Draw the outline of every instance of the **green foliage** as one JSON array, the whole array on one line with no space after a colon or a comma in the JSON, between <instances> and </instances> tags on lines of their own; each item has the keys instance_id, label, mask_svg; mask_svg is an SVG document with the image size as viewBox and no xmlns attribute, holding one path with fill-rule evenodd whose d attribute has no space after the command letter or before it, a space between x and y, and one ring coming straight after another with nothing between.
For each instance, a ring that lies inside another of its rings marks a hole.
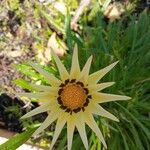
<instances>
[{"instance_id":1,"label":"green foliage","mask_svg":"<svg viewBox=\"0 0 150 150\"><path fill-rule=\"evenodd\" d=\"M16 1L10 0L9 1L8 3L11 9L15 10L19 9L20 4L19 6L19 0L14 0Z\"/></svg>"},{"instance_id":2,"label":"green foliage","mask_svg":"<svg viewBox=\"0 0 150 150\"><path fill-rule=\"evenodd\" d=\"M93 55L94 57L91 72L98 70L119 59L119 63L102 81L115 81L116 85L109 89L104 91L115 93L128 95L133 98L127 102L116 103L112 102L104 105L106 109L118 117L121 123L117 123L110 121L106 119L108 126L108 130L103 130L107 140L108 145L108 149L113 150L119 149L120 150L133 150L131 149L140 150L145 150L150 149L150 133L149 104L149 96L150 80L149 76L150 68L150 62L149 64L150 56L149 52L150 46L150 42L148 42L150 38L150 14L145 11L138 16L140 17L128 15L120 20L115 22L109 23L108 24L104 21L103 16L100 11L96 11L95 16L93 15L92 20L90 17L90 21L92 25L87 25L89 24L88 19L82 21L84 27L82 33L82 39L84 39L83 45L82 45L76 41L80 46L79 59L82 67L85 62L88 56ZM101 149L96 142L98 140L95 136L95 139L88 141L95 141L90 145L91 149ZM70 36L68 36L68 41L75 40ZM70 63L69 59L65 61ZM104 123L103 126L107 126ZM93 134L90 136L93 137ZM110 137L107 136L110 134Z\"/></svg>"},{"instance_id":3,"label":"green foliage","mask_svg":"<svg viewBox=\"0 0 150 150\"><path fill-rule=\"evenodd\" d=\"M39 8L38 9L40 14L44 17L45 17L45 18L55 29L59 31L63 34L64 34L64 30L63 30L61 26L60 28L60 25L55 21L54 21L53 17L52 19L50 15L49 15L44 11Z\"/></svg>"},{"instance_id":4,"label":"green foliage","mask_svg":"<svg viewBox=\"0 0 150 150\"><path fill-rule=\"evenodd\" d=\"M15 116L19 118L19 117L23 115L21 111L20 110L19 106L15 105L17 106L10 106L6 108L5 112L7 113L8 112L9 113L8 117L10 118L15 115Z\"/></svg>"},{"instance_id":5,"label":"green foliage","mask_svg":"<svg viewBox=\"0 0 150 150\"><path fill-rule=\"evenodd\" d=\"M13 82L24 89L27 89L33 91L37 89L32 86L26 81L20 78L21 79L17 79Z\"/></svg>"},{"instance_id":6,"label":"green foliage","mask_svg":"<svg viewBox=\"0 0 150 150\"><path fill-rule=\"evenodd\" d=\"M90 41L85 42L84 44L86 51L82 50L83 55L78 55L80 56L80 60L84 60L84 55L88 55L93 54L94 58L92 69L91 71L93 72L98 69L107 65L116 60L119 60L119 65L111 71L109 75L102 80L105 81L115 81L116 85L106 91L114 93L118 92L119 94L123 94L131 96L132 100L127 101L129 102L115 103L113 102L106 105L105 106L107 110L119 117L120 123L111 122L109 123L117 132L109 128L110 138L106 136L108 145L108 149L112 150L121 149L129 150L136 149L136 150L149 149L150 145L150 141L149 120L149 96L148 91L150 87L149 81L150 63L149 64L150 56L149 54L150 44L148 41L150 34L150 16L145 10L139 17L131 16L127 16L127 18L124 18L119 21L106 24L101 15L101 12L98 13L92 21L92 27L88 26L85 26L83 35L87 35L83 39L90 37ZM125 20L127 24L125 26ZM105 135L107 133L104 131Z\"/></svg>"},{"instance_id":7,"label":"green foliage","mask_svg":"<svg viewBox=\"0 0 150 150\"><path fill-rule=\"evenodd\" d=\"M15 150L27 141L31 136L37 128L38 127L33 127L35 128L31 128L24 132L20 134L18 134L11 138L6 142L4 144L0 145L0 149L3 150Z\"/></svg>"},{"instance_id":8,"label":"green foliage","mask_svg":"<svg viewBox=\"0 0 150 150\"><path fill-rule=\"evenodd\" d=\"M31 79L35 82L38 81L44 83L42 84L46 84L49 82L45 80L43 76L38 73L34 70L33 69L28 63L25 63L21 64L17 64L13 66L26 76ZM26 89L33 90L35 90L35 88L30 85L29 84L28 82L23 79L16 79L14 82L20 86ZM57 74L56 70L52 67L45 66L45 67L39 64L39 66L40 66L44 69L52 74L57 75Z\"/></svg>"}]
</instances>

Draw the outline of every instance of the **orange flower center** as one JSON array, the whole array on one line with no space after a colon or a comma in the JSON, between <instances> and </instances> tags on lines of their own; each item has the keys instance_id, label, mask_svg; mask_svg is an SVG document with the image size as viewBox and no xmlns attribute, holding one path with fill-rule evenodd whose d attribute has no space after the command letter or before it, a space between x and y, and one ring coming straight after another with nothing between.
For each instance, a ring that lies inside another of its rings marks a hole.
<instances>
[{"instance_id":1,"label":"orange flower center","mask_svg":"<svg viewBox=\"0 0 150 150\"><path fill-rule=\"evenodd\" d=\"M58 92L58 96L57 99L58 103L62 109L71 114L72 114L72 112L76 113L82 110L83 111L84 111L86 106L88 106L89 100L90 99L92 98L90 94L89 96L89 90L85 87L83 83L78 81L77 83L75 79L70 80L68 79L66 80L65 81L65 82L60 85L60 88Z\"/></svg>"},{"instance_id":2,"label":"orange flower center","mask_svg":"<svg viewBox=\"0 0 150 150\"><path fill-rule=\"evenodd\" d=\"M65 87L64 88L60 96L61 96L62 101L64 105L65 106L66 106L72 110L77 109L79 107L83 107L84 102L85 103L87 95L86 94L84 88L79 85L74 84L70 84Z\"/></svg>"}]
</instances>

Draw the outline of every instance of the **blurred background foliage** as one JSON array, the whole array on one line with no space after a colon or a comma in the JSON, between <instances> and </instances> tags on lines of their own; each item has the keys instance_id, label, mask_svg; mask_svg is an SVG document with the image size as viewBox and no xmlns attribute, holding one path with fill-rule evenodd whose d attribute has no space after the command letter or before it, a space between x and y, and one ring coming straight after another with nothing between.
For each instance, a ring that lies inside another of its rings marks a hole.
<instances>
[{"instance_id":1,"label":"blurred background foliage","mask_svg":"<svg viewBox=\"0 0 150 150\"><path fill-rule=\"evenodd\" d=\"M150 16L149 9L150 5L142 0L126 0L122 1L100 0L84 0L80 1L74 0L61 0L57 1L53 0L2 0L0 7L0 56L4 62L8 61L5 66L10 66L19 70L23 76L14 76L14 78L4 79L5 72L3 68L1 70L1 79L2 85L1 93L6 92L14 94L20 90L13 85L16 84L20 86L26 91L30 90L35 91L37 90L26 81L29 81L38 84L47 84L43 77L36 72L28 65L27 61L36 61L44 69L58 77L59 75L56 67L51 56L51 48L55 51L69 71L71 61L71 57L74 45L77 44L79 48L79 57L81 68L91 54L94 57L91 69L91 73L110 64L119 59L118 65L100 82L107 81L116 81L115 85L105 90L106 92L122 94L133 98L126 102L111 102L103 105L104 108L119 118L119 123L114 122L106 118L96 117L97 123L101 129L108 145L108 150L150 150L150 90ZM35 138L32 142L39 143L41 146L48 147L53 136L54 124L39 136ZM105 150L93 132L87 128L88 137L90 150ZM55 146L56 150L66 149L66 129L64 128ZM78 133L75 132L72 149L75 150L77 149L84 150L84 148ZM22 122L24 129L33 126L37 126L41 122L35 119L27 120ZM6 110L15 113L18 111L14 105L15 111L11 106ZM26 99L27 102L36 101L32 99L30 100ZM5 80L11 80L9 84ZM11 84L13 88L9 89Z\"/></svg>"}]
</instances>

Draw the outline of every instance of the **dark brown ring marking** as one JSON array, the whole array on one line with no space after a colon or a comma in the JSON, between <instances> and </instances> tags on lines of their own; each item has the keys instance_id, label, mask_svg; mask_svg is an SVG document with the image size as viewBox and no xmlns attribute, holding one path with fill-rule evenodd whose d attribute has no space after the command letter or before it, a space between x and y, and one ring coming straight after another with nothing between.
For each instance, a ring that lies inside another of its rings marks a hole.
<instances>
[{"instance_id":1,"label":"dark brown ring marking","mask_svg":"<svg viewBox=\"0 0 150 150\"><path fill-rule=\"evenodd\" d=\"M90 93L88 92L90 91L86 88L84 88L86 94Z\"/></svg>"},{"instance_id":2,"label":"dark brown ring marking","mask_svg":"<svg viewBox=\"0 0 150 150\"><path fill-rule=\"evenodd\" d=\"M62 95L61 94L63 90L62 87L60 90L59 88L58 95Z\"/></svg>"},{"instance_id":3,"label":"dark brown ring marking","mask_svg":"<svg viewBox=\"0 0 150 150\"><path fill-rule=\"evenodd\" d=\"M60 108L64 110L68 107L61 105Z\"/></svg>"},{"instance_id":4,"label":"dark brown ring marking","mask_svg":"<svg viewBox=\"0 0 150 150\"><path fill-rule=\"evenodd\" d=\"M89 99L87 97L86 101L83 106L85 107L88 106L89 102Z\"/></svg>"},{"instance_id":5,"label":"dark brown ring marking","mask_svg":"<svg viewBox=\"0 0 150 150\"><path fill-rule=\"evenodd\" d=\"M85 110L85 108L83 106L82 109L83 113Z\"/></svg>"},{"instance_id":6,"label":"dark brown ring marking","mask_svg":"<svg viewBox=\"0 0 150 150\"><path fill-rule=\"evenodd\" d=\"M82 87L84 87L84 84L82 82L79 81L75 83L78 84Z\"/></svg>"},{"instance_id":7,"label":"dark brown ring marking","mask_svg":"<svg viewBox=\"0 0 150 150\"><path fill-rule=\"evenodd\" d=\"M73 83L77 80L75 79L73 79L69 82L72 83Z\"/></svg>"},{"instance_id":8,"label":"dark brown ring marking","mask_svg":"<svg viewBox=\"0 0 150 150\"><path fill-rule=\"evenodd\" d=\"M90 98L91 100L92 96L90 95L89 94L87 98Z\"/></svg>"},{"instance_id":9,"label":"dark brown ring marking","mask_svg":"<svg viewBox=\"0 0 150 150\"><path fill-rule=\"evenodd\" d=\"M60 96L59 98L58 96L57 100L60 105L64 104L63 103Z\"/></svg>"},{"instance_id":10,"label":"dark brown ring marking","mask_svg":"<svg viewBox=\"0 0 150 150\"><path fill-rule=\"evenodd\" d=\"M73 110L73 112L77 113L81 110L80 106L79 108Z\"/></svg>"},{"instance_id":11,"label":"dark brown ring marking","mask_svg":"<svg viewBox=\"0 0 150 150\"><path fill-rule=\"evenodd\" d=\"M72 109L68 108L64 111L66 112L70 112L71 110Z\"/></svg>"},{"instance_id":12,"label":"dark brown ring marking","mask_svg":"<svg viewBox=\"0 0 150 150\"><path fill-rule=\"evenodd\" d=\"M67 79L66 81L65 79L65 84L68 84L69 83L69 79Z\"/></svg>"},{"instance_id":13,"label":"dark brown ring marking","mask_svg":"<svg viewBox=\"0 0 150 150\"><path fill-rule=\"evenodd\" d=\"M66 85L62 83L61 83L59 87L64 87Z\"/></svg>"}]
</instances>

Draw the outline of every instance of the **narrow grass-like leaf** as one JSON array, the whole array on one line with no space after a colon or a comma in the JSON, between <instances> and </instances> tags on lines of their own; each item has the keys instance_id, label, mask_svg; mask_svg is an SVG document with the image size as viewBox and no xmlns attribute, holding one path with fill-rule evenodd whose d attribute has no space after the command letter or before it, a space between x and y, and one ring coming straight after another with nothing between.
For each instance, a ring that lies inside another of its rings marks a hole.
<instances>
[{"instance_id":1,"label":"narrow grass-like leaf","mask_svg":"<svg viewBox=\"0 0 150 150\"><path fill-rule=\"evenodd\" d=\"M125 134L122 132L121 127L118 127L120 126L116 124L117 127L122 137L125 148L125 150L129 150L129 149L126 138Z\"/></svg>"},{"instance_id":2,"label":"narrow grass-like leaf","mask_svg":"<svg viewBox=\"0 0 150 150\"><path fill-rule=\"evenodd\" d=\"M129 128L132 134L133 134L133 138L135 139L135 142L137 146L140 150L144 150L144 148L141 141L138 133L132 122L129 122L131 127L132 128Z\"/></svg>"},{"instance_id":3,"label":"narrow grass-like leaf","mask_svg":"<svg viewBox=\"0 0 150 150\"><path fill-rule=\"evenodd\" d=\"M55 30L57 30L63 34L65 34L64 30L62 29L64 28L59 27L61 26L57 24L53 18L44 11L43 10L39 8L39 11L43 17L45 17L48 22L52 25L55 26L53 27L57 29Z\"/></svg>"},{"instance_id":4,"label":"narrow grass-like leaf","mask_svg":"<svg viewBox=\"0 0 150 150\"><path fill-rule=\"evenodd\" d=\"M36 126L35 128L31 128L24 132L20 134L18 134L11 138L7 141L1 145L0 146L0 150L15 150L27 141L31 136L37 128Z\"/></svg>"},{"instance_id":5,"label":"narrow grass-like leaf","mask_svg":"<svg viewBox=\"0 0 150 150\"><path fill-rule=\"evenodd\" d=\"M55 149L58 150L62 150L62 147L66 147L65 146L67 140L67 136L65 136L67 135L63 136L63 140L62 138L57 148Z\"/></svg>"},{"instance_id":6,"label":"narrow grass-like leaf","mask_svg":"<svg viewBox=\"0 0 150 150\"><path fill-rule=\"evenodd\" d=\"M13 81L16 85L20 86L24 89L27 89L32 91L36 90L34 91L38 90L32 86L26 81L25 80L20 78L21 79L17 79Z\"/></svg>"},{"instance_id":7,"label":"narrow grass-like leaf","mask_svg":"<svg viewBox=\"0 0 150 150\"><path fill-rule=\"evenodd\" d=\"M116 102L113 103L117 104L123 111L124 109L124 112L130 116L135 122L140 128L141 126L141 128L149 140L150 140L150 132L149 131L138 119L125 108L123 106Z\"/></svg>"}]
</instances>

